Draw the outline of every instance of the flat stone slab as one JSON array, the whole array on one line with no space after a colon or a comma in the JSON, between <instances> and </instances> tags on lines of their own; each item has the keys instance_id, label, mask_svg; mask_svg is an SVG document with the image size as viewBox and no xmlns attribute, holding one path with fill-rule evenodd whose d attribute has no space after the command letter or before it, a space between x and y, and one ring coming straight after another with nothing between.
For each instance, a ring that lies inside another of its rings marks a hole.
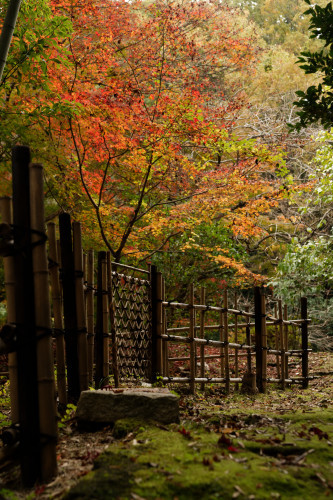
<instances>
[{"instance_id":1,"label":"flat stone slab","mask_svg":"<svg viewBox=\"0 0 333 500\"><path fill-rule=\"evenodd\" d=\"M167 389L155 388L130 388L126 389L82 391L77 407L76 416L79 422L86 423L113 423L120 419L127 418L135 418L145 420L153 420L165 424L179 422L179 398Z\"/></svg>"}]
</instances>

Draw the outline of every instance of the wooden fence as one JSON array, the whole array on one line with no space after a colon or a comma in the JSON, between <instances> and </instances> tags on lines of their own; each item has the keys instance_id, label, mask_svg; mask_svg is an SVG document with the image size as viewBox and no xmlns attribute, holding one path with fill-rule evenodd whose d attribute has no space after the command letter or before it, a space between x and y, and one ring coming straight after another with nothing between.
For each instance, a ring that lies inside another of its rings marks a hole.
<instances>
[{"instance_id":1,"label":"wooden fence","mask_svg":"<svg viewBox=\"0 0 333 500\"><path fill-rule=\"evenodd\" d=\"M245 373L255 373L258 390L264 392L268 382L278 382L283 389L287 384L300 383L305 389L308 384L308 343L306 299L302 299L302 317L298 320L289 320L280 301L276 302L274 315L266 313L266 299L260 288L255 289L253 312L239 309L236 296L232 308L226 291L220 306L206 304L205 290L201 288L199 304L195 302L193 285L190 291L188 304L166 301L163 278L154 265L147 270L111 262L110 253L99 251L96 260L93 251L83 252L80 222L72 222L69 214L64 213L59 215L59 230L53 222L44 227L43 174L41 165L31 164L29 148L19 146L13 149L13 204L9 198L1 198L0 252L4 259L8 319L0 334L0 352L8 353L12 426L3 432L2 438L7 447L19 447L23 483L29 487L37 481L46 482L57 473L56 451L57 433L57 409L63 410L69 402L77 402L81 392L93 385L97 388L111 383L117 386L122 382L139 379L154 382L161 377L164 383L187 383L193 393L197 384L222 383L228 392L231 384L239 385ZM289 377L288 359L299 355L302 359L302 377ZM274 355L277 376L267 377L267 358ZM289 347L290 329L299 330L300 346ZM219 374L212 376L208 371L207 363L219 359ZM174 366L177 362L190 365L188 375L178 374ZM188 346L188 351L180 356L173 353L172 345ZM246 357L246 368L242 371L239 360Z\"/></svg>"},{"instance_id":2,"label":"wooden fence","mask_svg":"<svg viewBox=\"0 0 333 500\"><path fill-rule=\"evenodd\" d=\"M309 381L308 362L308 334L307 299L301 298L301 319L292 320L287 318L287 308L282 306L281 300L273 301L274 316L265 311L267 299L264 288L256 287L254 291L254 311L239 310L237 292L234 293L234 304L231 308L227 289L223 294L223 304L219 306L207 305L205 298L205 288L200 289L200 304L194 303L194 286L191 286L188 303L169 302L165 298L165 288L162 275L158 272L157 301L158 308L157 317L157 371L161 374L163 383L188 383L193 394L195 390L195 384L222 383L229 393L231 382L237 385L242 382L245 374L256 373L256 386L260 392L266 392L267 383L278 383L284 389L287 384L299 383L306 389ZM289 376L288 363L291 357L301 357L301 376L293 377ZM173 364L178 361L188 362L188 376L170 376ZM177 356L170 355L170 344L188 345L187 355ZM212 359L219 359L219 374L211 377L205 373ZM173 326L174 318L168 319L169 310L174 311L183 311L181 319L182 326ZM273 357L276 372L275 376L268 376L267 366L269 357ZM246 360L246 367L241 370L238 361L244 356ZM213 354L204 353L211 348L215 348ZM234 374L231 373L231 358L232 360Z\"/></svg>"}]
</instances>

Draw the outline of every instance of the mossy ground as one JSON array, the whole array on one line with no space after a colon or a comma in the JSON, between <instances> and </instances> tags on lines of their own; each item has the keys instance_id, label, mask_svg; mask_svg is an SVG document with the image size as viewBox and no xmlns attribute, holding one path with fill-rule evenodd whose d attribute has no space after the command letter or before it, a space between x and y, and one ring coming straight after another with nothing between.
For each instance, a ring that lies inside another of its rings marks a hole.
<instances>
[{"instance_id":1,"label":"mossy ground","mask_svg":"<svg viewBox=\"0 0 333 500\"><path fill-rule=\"evenodd\" d=\"M333 496L333 418L331 380L327 377L327 384L303 391L299 389L289 389L284 392L270 389L269 393L251 398L238 395L225 396L222 391L213 391L209 399L203 395L182 397L181 401L183 418L180 425L163 426L127 421L118 423L116 429L121 430L118 441L96 460L93 471L86 476L65 496L66 500L73 499L192 499L268 499L272 498L313 500Z\"/></svg>"},{"instance_id":2,"label":"mossy ground","mask_svg":"<svg viewBox=\"0 0 333 500\"><path fill-rule=\"evenodd\" d=\"M82 432L76 425L72 411L62 419L58 449L59 475L49 485L37 485L28 491L19 485L19 470L0 471L0 500L17 500L62 498L67 499L171 500L206 499L300 499L305 500L333 498L333 425L332 356L325 355L330 366L319 367L325 375L312 381L309 389L303 390L296 386L282 391L271 385L267 393L251 397L234 392L227 396L221 388L207 386L205 392L189 396L187 388L174 387L180 394L180 425L161 426L153 423L130 420L118 421L113 429L108 428L94 432ZM2 410L5 424L8 414L8 395L6 390L2 395ZM318 368L321 359L312 360Z\"/></svg>"}]
</instances>

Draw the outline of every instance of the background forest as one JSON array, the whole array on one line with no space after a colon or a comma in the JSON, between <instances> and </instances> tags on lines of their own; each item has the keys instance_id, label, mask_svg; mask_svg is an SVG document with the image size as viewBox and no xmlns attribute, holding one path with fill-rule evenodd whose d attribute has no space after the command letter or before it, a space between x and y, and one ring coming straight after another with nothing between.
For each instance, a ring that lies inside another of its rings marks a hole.
<instances>
[{"instance_id":1,"label":"background forest","mask_svg":"<svg viewBox=\"0 0 333 500\"><path fill-rule=\"evenodd\" d=\"M1 195L10 194L10 155L13 144L29 144L36 159L45 165L47 219L52 220L65 210L84 225L85 248L108 248L114 260L136 265L152 262L163 272L173 300L183 301L190 282L206 286L210 299L226 285L245 288L258 283L274 285L274 291L292 307L297 307L301 295L309 296L313 345L329 348L333 325L333 304L332 211L333 189L332 136L328 122L319 125L316 120L305 120L295 103L296 98L306 99L306 90L321 83L322 74L304 69L304 62L296 63L302 52L321 50L324 44L320 36L309 38L309 15L303 15L308 6L304 0L197 0L118 1L102 0L24 0L0 88L0 112L1 128L0 149ZM4 17L8 1L0 0L0 23ZM326 6L328 2L320 0L318 6Z\"/></svg>"}]
</instances>

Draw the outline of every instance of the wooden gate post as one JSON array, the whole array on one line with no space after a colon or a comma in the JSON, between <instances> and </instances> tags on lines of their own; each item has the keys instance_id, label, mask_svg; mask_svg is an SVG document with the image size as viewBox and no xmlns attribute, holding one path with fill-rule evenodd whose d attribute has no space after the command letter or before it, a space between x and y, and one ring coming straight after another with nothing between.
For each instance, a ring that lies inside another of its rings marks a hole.
<instances>
[{"instance_id":1,"label":"wooden gate post","mask_svg":"<svg viewBox=\"0 0 333 500\"><path fill-rule=\"evenodd\" d=\"M263 313L262 308L262 304L261 291L260 287L255 287L254 294L255 318L255 340L256 362L256 384L259 392L264 392L263 381L263 346L262 317Z\"/></svg>"},{"instance_id":2,"label":"wooden gate post","mask_svg":"<svg viewBox=\"0 0 333 500\"><path fill-rule=\"evenodd\" d=\"M80 392L79 363L78 358L77 333L77 318L76 305L75 282L74 260L72 243L71 222L70 215L62 212L59 216L60 244L61 249L62 277L63 300L65 335L67 370L68 392L68 402L75 403L79 400Z\"/></svg>"},{"instance_id":3,"label":"wooden gate post","mask_svg":"<svg viewBox=\"0 0 333 500\"><path fill-rule=\"evenodd\" d=\"M29 174L30 152L27 146L18 146L12 150L13 205L14 241L15 251L14 257L15 265L15 292L17 343L17 362L20 433L20 460L22 481L25 486L32 486L41 476L41 453L37 375L36 329L33 268L32 256L30 207L30 179Z\"/></svg>"},{"instance_id":4,"label":"wooden gate post","mask_svg":"<svg viewBox=\"0 0 333 500\"><path fill-rule=\"evenodd\" d=\"M190 393L195 395L195 367L196 369L195 363L196 345L194 341L195 335L195 324L196 318L194 306L194 285L192 284L190 285L189 306L189 337L191 341L190 344Z\"/></svg>"},{"instance_id":5,"label":"wooden gate post","mask_svg":"<svg viewBox=\"0 0 333 500\"><path fill-rule=\"evenodd\" d=\"M301 317L303 321L301 326L302 342L302 373L303 381L302 385L304 389L308 388L308 375L309 377L308 370L308 328L307 305L307 298L302 296L301 301Z\"/></svg>"},{"instance_id":6,"label":"wooden gate post","mask_svg":"<svg viewBox=\"0 0 333 500\"><path fill-rule=\"evenodd\" d=\"M162 339L159 337L162 333L163 327L162 320L163 316L162 311L163 311L162 298L162 274L157 271L157 267L155 265L151 265L150 269L151 283L151 296L152 318L152 371L151 378L153 383L156 382L157 376L162 374L163 365L162 356Z\"/></svg>"},{"instance_id":7,"label":"wooden gate post","mask_svg":"<svg viewBox=\"0 0 333 500\"><path fill-rule=\"evenodd\" d=\"M112 275L112 268L111 253L107 251L107 279L108 301L108 311L110 327L111 341L111 356L112 372L114 380L114 385L117 389L119 386L118 358L117 345L117 333L116 328L115 307L113 294Z\"/></svg>"},{"instance_id":8,"label":"wooden gate post","mask_svg":"<svg viewBox=\"0 0 333 500\"><path fill-rule=\"evenodd\" d=\"M87 264L87 278L86 301L87 327L88 356L88 370L89 384L92 384L93 380L94 349L94 286L94 251L90 250L88 253Z\"/></svg>"},{"instance_id":9,"label":"wooden gate post","mask_svg":"<svg viewBox=\"0 0 333 500\"><path fill-rule=\"evenodd\" d=\"M105 280L106 276L105 270L107 264L105 251L100 251L98 254L98 264L97 287L97 312L96 321L95 344L95 358L96 362L95 373L95 386L97 389L101 387L104 379L104 332L104 311L104 302L103 297L104 293L107 293Z\"/></svg>"}]
</instances>

